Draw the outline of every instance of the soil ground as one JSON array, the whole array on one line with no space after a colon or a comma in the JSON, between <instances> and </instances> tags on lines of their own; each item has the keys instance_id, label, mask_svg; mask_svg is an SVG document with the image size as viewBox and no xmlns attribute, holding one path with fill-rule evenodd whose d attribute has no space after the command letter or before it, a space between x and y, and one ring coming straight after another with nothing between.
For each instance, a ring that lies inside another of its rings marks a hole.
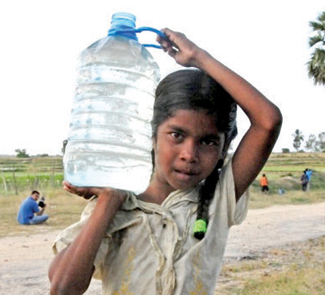
<instances>
[{"instance_id":1,"label":"soil ground","mask_svg":"<svg viewBox=\"0 0 325 295\"><path fill-rule=\"evenodd\" d=\"M244 259L262 259L265 255L280 247L285 250L286 255L297 255L297 243L302 243L310 239L314 239L325 235L325 203L309 205L297 205L275 206L264 209L249 210L246 220L240 225L232 228L230 234L224 260L226 265ZM58 232L50 229L50 225L39 225L34 235L24 235L5 237L0 239L0 294L27 295L43 295L49 293L49 284L47 276L47 271L50 263L53 258L51 247L53 241ZM93 280L89 289L85 294L91 295L100 294L101 285L98 281ZM230 283L222 274L219 279L218 288Z\"/></svg>"}]
</instances>

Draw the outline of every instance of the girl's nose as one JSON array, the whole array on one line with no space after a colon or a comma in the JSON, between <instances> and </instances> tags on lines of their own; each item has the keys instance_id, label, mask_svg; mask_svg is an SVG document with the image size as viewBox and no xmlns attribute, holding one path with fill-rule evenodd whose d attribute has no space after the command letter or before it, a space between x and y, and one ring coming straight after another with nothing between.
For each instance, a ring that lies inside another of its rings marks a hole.
<instances>
[{"instance_id":1,"label":"girl's nose","mask_svg":"<svg viewBox=\"0 0 325 295\"><path fill-rule=\"evenodd\" d=\"M194 162L198 162L198 148L194 141L185 141L183 145L180 154L180 158L185 161L193 163Z\"/></svg>"}]
</instances>

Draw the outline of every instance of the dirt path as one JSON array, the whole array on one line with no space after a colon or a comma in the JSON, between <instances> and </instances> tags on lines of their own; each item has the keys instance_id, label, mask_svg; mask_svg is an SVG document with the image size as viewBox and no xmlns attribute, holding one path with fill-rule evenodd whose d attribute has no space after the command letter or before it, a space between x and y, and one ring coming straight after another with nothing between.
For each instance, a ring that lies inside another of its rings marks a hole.
<instances>
[{"instance_id":1,"label":"dirt path","mask_svg":"<svg viewBox=\"0 0 325 295\"><path fill-rule=\"evenodd\" d=\"M264 209L250 210L246 219L243 224L233 227L231 231L225 256L225 260L230 260L248 256L256 256L265 250L283 246L293 242L300 242L325 235L325 203L321 203L312 205L280 206L276 206ZM51 249L52 242L58 232L56 231L49 231L44 227L44 233L40 233L28 236L19 236L0 238L0 294L27 295L41 295L48 294L49 284L47 277L47 271L49 264L53 257ZM91 295L100 294L100 285L98 281L93 281L89 289L86 294Z\"/></svg>"},{"instance_id":2,"label":"dirt path","mask_svg":"<svg viewBox=\"0 0 325 295\"><path fill-rule=\"evenodd\" d=\"M226 251L226 257L240 257L248 255L253 255L268 248L272 248L282 246L292 242L300 242L325 235L325 203L321 203L310 205L298 205L276 206L264 209L250 210L246 219L240 226L234 226L231 230Z\"/></svg>"}]
</instances>

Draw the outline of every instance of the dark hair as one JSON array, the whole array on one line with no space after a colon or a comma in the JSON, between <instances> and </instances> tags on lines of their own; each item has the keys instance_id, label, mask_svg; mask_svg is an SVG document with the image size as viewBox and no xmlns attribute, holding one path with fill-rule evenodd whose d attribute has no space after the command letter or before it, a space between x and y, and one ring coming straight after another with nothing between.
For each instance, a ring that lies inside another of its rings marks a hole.
<instances>
[{"instance_id":1,"label":"dark hair","mask_svg":"<svg viewBox=\"0 0 325 295\"><path fill-rule=\"evenodd\" d=\"M40 194L37 190L33 190L31 194L32 195L36 193L40 195Z\"/></svg>"},{"instance_id":2,"label":"dark hair","mask_svg":"<svg viewBox=\"0 0 325 295\"><path fill-rule=\"evenodd\" d=\"M237 110L237 105L229 94L224 90L222 86L201 70L195 69L178 70L170 74L161 81L156 89L153 118L151 123L153 140L157 138L158 127L169 118L173 116L174 112L181 109L196 110L205 110L210 114L216 117L216 125L219 131L225 133L225 143L222 158L218 163L215 169L205 181L200 190L199 197L199 204L197 214L197 220L203 219L207 224L208 220L208 209L210 201L213 197L215 188L218 181L219 170L222 166L224 157L231 142L237 134L236 118ZM199 239L203 238L204 233L194 234ZM152 153L153 166L155 165L154 160L154 150Z\"/></svg>"},{"instance_id":3,"label":"dark hair","mask_svg":"<svg viewBox=\"0 0 325 295\"><path fill-rule=\"evenodd\" d=\"M156 138L158 128L164 121L173 116L174 112L179 109L200 110L206 110L208 114L214 115L217 119L216 123L218 130L225 133L225 142L228 143L237 135L236 118L237 105L229 94L214 80L209 76L200 70L189 69L187 70L180 70L170 74L161 81L156 89L153 118L151 123L152 127L153 137Z\"/></svg>"}]
</instances>

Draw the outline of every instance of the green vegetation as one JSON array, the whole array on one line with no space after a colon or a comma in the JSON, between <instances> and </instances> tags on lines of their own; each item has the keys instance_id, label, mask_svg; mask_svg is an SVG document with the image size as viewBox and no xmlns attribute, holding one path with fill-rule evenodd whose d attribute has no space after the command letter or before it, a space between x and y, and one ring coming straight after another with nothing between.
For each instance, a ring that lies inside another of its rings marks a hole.
<instances>
[{"instance_id":1,"label":"green vegetation","mask_svg":"<svg viewBox=\"0 0 325 295\"><path fill-rule=\"evenodd\" d=\"M85 200L67 193L62 188L63 173L61 157L37 157L31 158L1 157L0 162L0 168L2 180L0 184L0 237L24 234L33 234L46 230L63 229L79 219L82 211L86 204ZM316 294L325 295L324 287L325 283L324 278L325 265L323 257L325 250L325 237L300 244L293 250L276 249L265 258L254 260L244 260L225 265L222 274L231 284L217 290L217 294L227 295L234 294L238 295L255 294L284 295L299 295ZM272 154L269 160L251 187L251 195L250 208L263 208L274 205L316 203L325 201L325 153L283 153L281 154ZM21 201L27 197L33 189L39 190L42 196L46 196L47 207L46 211L50 216L49 222L36 228L18 225L16 217ZM311 192L301 192L300 176L305 168L313 169ZM259 186L259 179L264 172L269 180L270 191L266 194L262 193ZM286 194L278 195L278 188L284 189Z\"/></svg>"},{"instance_id":2,"label":"green vegetation","mask_svg":"<svg viewBox=\"0 0 325 295\"><path fill-rule=\"evenodd\" d=\"M325 52L324 48L325 40L325 10L319 14L319 15L316 21L311 21L310 26L313 32L309 39L309 46L313 51L310 59L307 64L308 68L308 73L309 77L313 79L315 85L325 85Z\"/></svg>"},{"instance_id":3,"label":"green vegetation","mask_svg":"<svg viewBox=\"0 0 325 295\"><path fill-rule=\"evenodd\" d=\"M16 221L16 215L21 201L29 195L32 190L36 189L40 191L41 195L46 197L46 202L48 205L46 212L51 216L50 228L63 228L79 218L80 213L85 205L85 201L69 194L63 191L62 186L63 174L62 157L57 156L55 157L32 157L28 158L6 157L0 157L0 169L1 173L0 190L0 237L20 232L22 230ZM274 205L315 203L325 201L325 153L282 153L280 154L272 154L263 170L251 186L251 195L250 208L262 208ZM301 192L300 178L302 171L307 167L313 169L312 183L310 192ZM267 194L261 193L259 185L259 178L263 172L268 176L270 190ZM277 193L280 188L286 190L282 196Z\"/></svg>"},{"instance_id":4,"label":"green vegetation","mask_svg":"<svg viewBox=\"0 0 325 295\"><path fill-rule=\"evenodd\" d=\"M293 142L293 146L296 150L297 152L300 149L302 141L304 141L304 136L303 136L301 131L298 129L296 129L294 134L292 134L294 138Z\"/></svg>"},{"instance_id":5,"label":"green vegetation","mask_svg":"<svg viewBox=\"0 0 325 295\"><path fill-rule=\"evenodd\" d=\"M26 153L26 149L16 149L15 152L17 153L16 157L21 158L27 158L30 156Z\"/></svg>"},{"instance_id":6,"label":"green vegetation","mask_svg":"<svg viewBox=\"0 0 325 295\"><path fill-rule=\"evenodd\" d=\"M325 249L325 235L323 237L294 245L289 249L275 249L260 259L244 260L228 263L223 267L221 279L227 283L217 289L216 295L253 295L257 294L280 295L325 295L325 281L324 277L325 267L324 253ZM254 182L251 188L250 208L265 208L273 205L302 204L325 202L325 153L283 153L281 154L272 154L260 175ZM302 192L299 178L306 167L314 171L312 178L310 192ZM268 176L270 192L264 195L260 190L259 179L263 172ZM278 191L279 188L285 189L285 194L279 196Z\"/></svg>"},{"instance_id":7,"label":"green vegetation","mask_svg":"<svg viewBox=\"0 0 325 295\"><path fill-rule=\"evenodd\" d=\"M20 204L31 192L30 190L23 191L18 195L13 194L5 196L0 195L0 237L11 236L30 233L32 234L38 233L38 230L51 230L62 229L72 224L80 219L80 215L86 204L86 202L83 198L79 198L66 192L61 188L56 189L40 190L41 195L45 195L46 199L45 201L47 205L45 213L50 215L50 221L39 227L19 225L16 219Z\"/></svg>"},{"instance_id":8,"label":"green vegetation","mask_svg":"<svg viewBox=\"0 0 325 295\"><path fill-rule=\"evenodd\" d=\"M32 157L28 158L6 157L0 157L0 169L1 173L0 190L0 195L20 194L22 191L35 189L44 190L61 188L61 184L63 179L63 172L62 157L58 156L54 157ZM271 155L262 172L266 174L269 181L270 195L278 195L278 189L283 189L288 192L301 190L300 181L300 176L305 168L311 168L314 172L312 179L312 190L318 190L325 189L325 153L276 153ZM252 193L259 192L259 175L252 185Z\"/></svg>"},{"instance_id":9,"label":"green vegetation","mask_svg":"<svg viewBox=\"0 0 325 295\"><path fill-rule=\"evenodd\" d=\"M23 191L36 189L41 190L57 188L60 188L63 178L63 174L62 157L31 157L27 158L11 157L0 157L0 168L1 174L0 195L18 194Z\"/></svg>"},{"instance_id":10,"label":"green vegetation","mask_svg":"<svg viewBox=\"0 0 325 295\"><path fill-rule=\"evenodd\" d=\"M272 193L277 193L278 189L282 188L288 191L301 189L300 180L301 173L308 167L314 171L312 178L312 185L313 189L325 189L325 153L285 153L283 154L272 154L268 161L261 172L267 175ZM253 184L254 189L259 186L258 177Z\"/></svg>"},{"instance_id":11,"label":"green vegetation","mask_svg":"<svg viewBox=\"0 0 325 295\"><path fill-rule=\"evenodd\" d=\"M274 205L295 204L301 204L321 202L325 201L325 153L282 153L280 154L272 154L260 174L253 183L251 187L251 193L250 208L262 208ZM302 173L307 167L314 171L311 182L311 192L303 192L301 189L300 177ZM270 191L266 194L263 194L260 190L259 179L263 173L265 173L268 179ZM280 196L278 192L279 189L283 189L286 192Z\"/></svg>"}]
</instances>

